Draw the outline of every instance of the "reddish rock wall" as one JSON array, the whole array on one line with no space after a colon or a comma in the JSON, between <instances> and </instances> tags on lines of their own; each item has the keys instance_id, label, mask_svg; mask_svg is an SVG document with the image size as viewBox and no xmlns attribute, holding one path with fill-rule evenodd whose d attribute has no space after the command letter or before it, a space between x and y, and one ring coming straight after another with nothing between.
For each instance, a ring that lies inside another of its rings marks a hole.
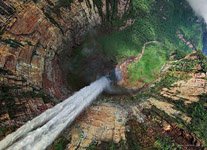
<instances>
[{"instance_id":1,"label":"reddish rock wall","mask_svg":"<svg viewBox=\"0 0 207 150\"><path fill-rule=\"evenodd\" d=\"M105 5L106 5L105 0L103 2L101 13L99 7L95 1L89 0L74 0L72 3L64 0L53 0L25 1L7 0L0 3L2 8L0 15L0 69L6 70L14 76L24 79L29 84L37 89L43 89L51 95L59 99L63 98L67 94L66 83L67 83L62 75L62 71L59 66L59 62L65 58L60 58L59 55L63 50L69 53L71 48L75 45L80 44L87 32L88 31L101 24L106 15L106 10L110 13L112 12L111 7L112 3L109 3L108 10ZM129 7L129 0L120 0L117 4L117 16L122 17L124 13Z\"/></svg>"},{"instance_id":2,"label":"reddish rock wall","mask_svg":"<svg viewBox=\"0 0 207 150\"><path fill-rule=\"evenodd\" d=\"M61 64L65 56L61 55L63 50L65 54L70 53L72 48L82 42L86 33L90 30L101 25L106 13L100 14L100 10L95 2L91 0L73 0L73 4L67 0L5 0L0 2L0 108L0 129L5 128L7 134L17 127L18 127L50 107L55 103L51 102L53 98L57 98L57 100L62 100L71 93L67 88L67 83L65 74L66 70L62 70ZM123 8L118 10L120 18L124 13L123 5L127 5L128 9L128 2L121 0L119 4ZM103 2L102 10L103 12L107 12ZM4 136L0 131L0 138ZM48 94L53 97L47 97Z\"/></svg>"}]
</instances>

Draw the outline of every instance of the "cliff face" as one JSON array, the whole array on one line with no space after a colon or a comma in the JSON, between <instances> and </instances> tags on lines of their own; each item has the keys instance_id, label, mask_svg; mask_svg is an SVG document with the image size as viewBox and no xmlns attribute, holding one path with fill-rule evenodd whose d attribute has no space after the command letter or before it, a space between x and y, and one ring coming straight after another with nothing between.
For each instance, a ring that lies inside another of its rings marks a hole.
<instances>
[{"instance_id":1,"label":"cliff face","mask_svg":"<svg viewBox=\"0 0 207 150\"><path fill-rule=\"evenodd\" d=\"M111 10L112 3L109 3L105 1L98 3L91 0L82 1L78 0L72 2L68 1L60 0L22 1L8 0L1 3L0 23L1 27L0 46L0 57L1 79L1 83L8 84L13 83L11 84L19 86L22 88L26 85L34 89L38 90L42 88L53 96L58 98L62 98L68 92L66 88L66 83L62 75L62 71L59 66L61 59L65 59L58 57L62 50L70 53L72 47L78 44L82 41L84 36L89 30L101 25L107 18L108 14ZM121 0L117 4L117 16L121 17L129 6L129 1ZM12 79L8 77L8 74L12 76Z\"/></svg>"},{"instance_id":2,"label":"cliff face","mask_svg":"<svg viewBox=\"0 0 207 150\"><path fill-rule=\"evenodd\" d=\"M121 0L116 3L106 1L78 0L71 1L65 0L31 0L27 1L21 0L8 0L4 1L0 1L0 104L1 108L0 115L0 126L7 127L15 126L15 128L21 126L26 121L39 114L53 105L50 99L57 98L59 101L69 95L68 84L65 78L66 76L66 70L62 70L62 63L65 58L64 54L70 55L73 47L80 44L89 30L99 27L103 25L113 17L108 14L112 13L112 6L118 9L113 13L117 18L121 18L129 7L130 0Z\"/></svg>"},{"instance_id":3,"label":"cliff face","mask_svg":"<svg viewBox=\"0 0 207 150\"><path fill-rule=\"evenodd\" d=\"M70 90L66 87L70 84L66 82L67 63L64 67L65 62L69 63L65 55L71 56L76 46L81 44L88 32L92 29L104 26L110 26L113 20L117 18L121 20L126 13L130 6L130 0L119 0L115 2L111 0L29 0L6 0L0 2L0 108L0 138L22 125L28 120L54 105L51 100L55 97L59 100L70 94ZM70 129L71 133L62 135L67 139L66 147L69 143L68 149L76 148L97 147L102 150L111 147L130 149L132 146L134 149L147 148L159 148L160 141L156 137L169 137L173 139L174 146L184 145L187 150L189 146L202 148L206 139L206 135L201 134L206 132L206 93L207 91L206 59L202 58L197 54L192 54L182 60L170 63L164 68L159 80L148 87L142 89L141 92L131 96L111 97L103 97L100 103L88 109L85 114L81 115ZM135 32L138 39L143 40L140 45L151 37L151 32L148 37L146 30L151 28L142 23L142 20L138 18L137 27L134 29L142 33ZM139 60L138 57L131 57L121 66L127 72L127 65L133 60ZM120 29L121 30L134 23L134 20L128 19ZM144 17L148 11L137 8L139 17ZM154 10L163 10L162 14L167 14L167 7L161 5ZM165 17L158 13L159 17L154 13L156 18L160 18L162 23L168 22ZM89 57L94 60L89 63L98 65L96 60L103 57ZM162 1L163 3L156 2L156 6L160 4L168 3L170 1ZM187 44L180 36L179 39L192 48L191 44ZM124 34L128 37L128 30ZM160 34L159 37L167 38ZM170 23L164 26L172 25L171 21ZM180 4L180 1L174 1ZM152 25L151 22L146 25ZM159 28L161 24L157 24ZM140 27L145 27L144 30Z\"/></svg>"}]
</instances>

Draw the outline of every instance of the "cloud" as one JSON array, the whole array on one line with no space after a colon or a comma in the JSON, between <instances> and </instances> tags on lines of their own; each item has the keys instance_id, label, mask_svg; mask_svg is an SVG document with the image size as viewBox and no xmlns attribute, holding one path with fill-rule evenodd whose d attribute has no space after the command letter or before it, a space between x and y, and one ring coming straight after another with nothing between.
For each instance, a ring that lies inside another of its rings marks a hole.
<instances>
[{"instance_id":1,"label":"cloud","mask_svg":"<svg viewBox=\"0 0 207 150\"><path fill-rule=\"evenodd\" d=\"M203 18L207 24L207 0L187 0L195 12L197 16L203 17Z\"/></svg>"}]
</instances>

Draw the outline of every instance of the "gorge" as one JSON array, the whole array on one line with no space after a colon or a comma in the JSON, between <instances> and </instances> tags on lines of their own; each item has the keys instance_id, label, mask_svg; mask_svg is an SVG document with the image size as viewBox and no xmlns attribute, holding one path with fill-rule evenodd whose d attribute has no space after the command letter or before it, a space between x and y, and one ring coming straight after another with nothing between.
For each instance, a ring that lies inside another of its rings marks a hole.
<instances>
[{"instance_id":1,"label":"gorge","mask_svg":"<svg viewBox=\"0 0 207 150\"><path fill-rule=\"evenodd\" d=\"M0 129L0 149L110 149L205 149L207 140L206 131L207 127L206 96L207 61L206 56L206 37L205 12L200 12L197 6L206 6L197 1L198 5L192 0L151 0L147 1L139 0L18 0L0 0Z\"/></svg>"}]
</instances>

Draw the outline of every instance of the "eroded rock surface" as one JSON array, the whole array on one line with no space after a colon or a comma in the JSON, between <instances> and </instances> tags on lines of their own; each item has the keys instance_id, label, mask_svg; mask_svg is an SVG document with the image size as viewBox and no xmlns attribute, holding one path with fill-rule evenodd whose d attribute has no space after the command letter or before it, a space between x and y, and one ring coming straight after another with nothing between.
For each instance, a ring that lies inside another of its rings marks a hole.
<instances>
[{"instance_id":1,"label":"eroded rock surface","mask_svg":"<svg viewBox=\"0 0 207 150\"><path fill-rule=\"evenodd\" d=\"M104 103L106 104L101 104L97 106L93 106L90 108L78 118L76 122L74 127L72 128L71 133L72 137L71 138L71 142L67 148L71 150L79 148L79 149L86 148L93 142L96 141L104 142L115 141L113 142L118 143L122 140L126 140L125 135L125 124L127 120L127 111L125 110L121 107L110 104Z\"/></svg>"},{"instance_id":2,"label":"eroded rock surface","mask_svg":"<svg viewBox=\"0 0 207 150\"><path fill-rule=\"evenodd\" d=\"M37 94L42 91L51 96L51 99L55 98L59 101L62 100L71 94L68 88L68 82L65 76L66 71L61 66L65 57L62 53L70 55L73 47L80 44L83 40L88 31L100 26L106 22L108 14L112 11L111 6L113 4L106 3L106 1L98 2L91 0L76 0L72 1L64 0L37 0L39 1L30 0L26 1L22 0L8 0L0 2L0 88L8 87L13 90L8 93L16 93L12 91L19 91L15 94L8 94L5 98L5 96L0 97L0 105L4 105L4 101L8 101L8 95L11 95L13 102L15 97L22 95L18 93L25 93L29 92ZM129 8L130 0L121 0L117 2L117 17L122 17L127 9ZM23 108L26 105L30 105L31 101L35 101L36 97L31 96L27 96L27 100L25 104L19 103ZM20 113L26 118L25 121L32 116L36 116L31 113ZM5 105L5 109L12 112L10 104ZM34 107L38 107L39 99L33 103ZM13 107L18 107L16 103L12 103ZM7 113L2 112L1 115L6 116ZM39 114L38 109L36 115ZM17 114L17 120L19 117ZM0 120L1 123L4 120Z\"/></svg>"},{"instance_id":3,"label":"eroded rock surface","mask_svg":"<svg viewBox=\"0 0 207 150\"><path fill-rule=\"evenodd\" d=\"M175 83L174 83L172 87L168 88L163 88L161 92L162 95L166 97L170 98L174 100L178 100L182 99L185 103L185 104L194 103L192 102L197 102L199 101L199 97L197 96L204 94L202 93L207 93L207 84L206 77L207 77L205 73L192 73L194 74L189 74L190 77L191 78L186 81L187 80L182 80Z\"/></svg>"},{"instance_id":4,"label":"eroded rock surface","mask_svg":"<svg viewBox=\"0 0 207 150\"><path fill-rule=\"evenodd\" d=\"M87 1L88 0L80 1L76 0L72 2L62 0L62 1L51 0L51 1L42 0L35 3L34 1L17 1L10 0L0 3L3 10L0 16L1 33L0 34L1 39L0 52L0 68L7 71L15 76L23 78L34 87L45 89L51 95L61 99L67 92L65 80L63 78L63 71L59 67L61 59L58 55L61 51L65 51L69 53L74 45L80 44L87 32L102 24L102 22L106 21L106 17L111 10L110 5L105 1L98 3L91 0ZM130 1L128 0L122 0L117 3L117 16L121 18L129 7Z\"/></svg>"}]
</instances>

